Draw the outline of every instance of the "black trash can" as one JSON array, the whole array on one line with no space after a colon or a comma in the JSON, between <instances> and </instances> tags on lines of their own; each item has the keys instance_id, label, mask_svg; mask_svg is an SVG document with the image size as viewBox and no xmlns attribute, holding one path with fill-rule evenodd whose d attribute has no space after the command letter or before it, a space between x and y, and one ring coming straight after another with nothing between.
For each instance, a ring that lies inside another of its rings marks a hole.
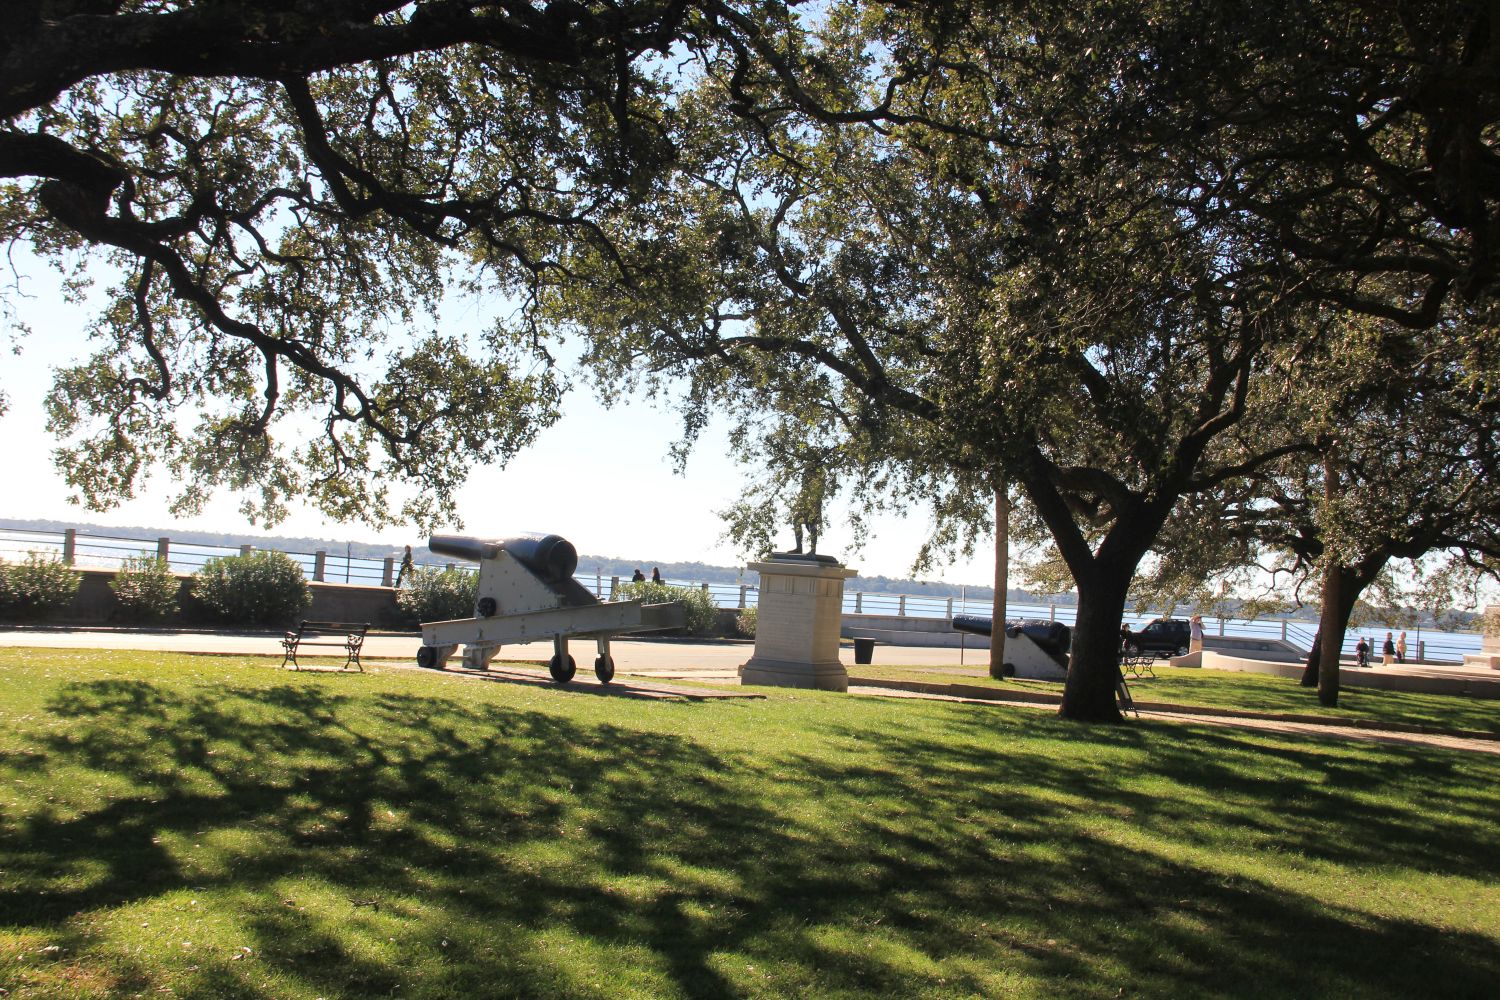
<instances>
[{"instance_id":1,"label":"black trash can","mask_svg":"<svg viewBox=\"0 0 1500 1000\"><path fill-rule=\"evenodd\" d=\"M867 665L872 663L873 651L876 640L870 637L857 637L853 639L855 654L855 664Z\"/></svg>"}]
</instances>

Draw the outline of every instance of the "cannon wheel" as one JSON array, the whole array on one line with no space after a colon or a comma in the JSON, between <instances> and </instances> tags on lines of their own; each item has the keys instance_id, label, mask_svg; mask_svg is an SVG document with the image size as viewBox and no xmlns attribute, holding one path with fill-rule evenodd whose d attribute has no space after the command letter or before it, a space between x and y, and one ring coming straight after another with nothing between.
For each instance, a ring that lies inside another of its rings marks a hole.
<instances>
[{"instance_id":1,"label":"cannon wheel","mask_svg":"<svg viewBox=\"0 0 1500 1000\"><path fill-rule=\"evenodd\" d=\"M576 663L571 655L564 657L555 654L549 661L549 670L552 677L558 684L565 684L572 680L576 673Z\"/></svg>"},{"instance_id":2,"label":"cannon wheel","mask_svg":"<svg viewBox=\"0 0 1500 1000\"><path fill-rule=\"evenodd\" d=\"M615 672L615 665L612 657L607 656L596 657L595 664L595 673L601 683L608 684L613 679Z\"/></svg>"},{"instance_id":3,"label":"cannon wheel","mask_svg":"<svg viewBox=\"0 0 1500 1000\"><path fill-rule=\"evenodd\" d=\"M438 652L436 647L424 645L418 648L416 656L417 665L421 668L428 669L432 669L438 667Z\"/></svg>"},{"instance_id":4,"label":"cannon wheel","mask_svg":"<svg viewBox=\"0 0 1500 1000\"><path fill-rule=\"evenodd\" d=\"M476 609L478 617L492 617L495 613L497 609L497 601L492 597L487 596L479 599Z\"/></svg>"}]
</instances>

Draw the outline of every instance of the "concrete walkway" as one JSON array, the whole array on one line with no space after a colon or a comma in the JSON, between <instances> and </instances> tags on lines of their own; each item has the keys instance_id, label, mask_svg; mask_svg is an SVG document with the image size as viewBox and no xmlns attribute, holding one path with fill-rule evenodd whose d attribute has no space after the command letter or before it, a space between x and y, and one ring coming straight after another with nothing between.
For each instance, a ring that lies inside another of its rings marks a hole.
<instances>
[{"instance_id":1,"label":"concrete walkway","mask_svg":"<svg viewBox=\"0 0 1500 1000\"><path fill-rule=\"evenodd\" d=\"M104 629L0 628L0 647L87 648L241 655L282 656L280 633ZM750 642L700 642L669 640L613 640L610 648L618 671L658 676L705 679L704 673L738 681L737 667L750 658L754 649ZM953 648L881 647L876 658L903 665L940 666L975 664L976 651ZM415 662L420 636L371 634L364 643L362 658ZM504 646L499 658L514 662L539 662L551 657L551 641ZM574 640L574 657L583 664L577 650L586 650L592 663L593 640ZM853 647L841 650L845 666L853 666ZM975 666L976 676L986 672L982 661Z\"/></svg>"},{"instance_id":2,"label":"concrete walkway","mask_svg":"<svg viewBox=\"0 0 1500 1000\"><path fill-rule=\"evenodd\" d=\"M1207 714L1186 710L1167 711L1143 708L1128 717L1173 724L1194 724L1277 733L1325 740L1373 742L1399 745L1422 746L1500 755L1500 738L1476 738L1439 732L1410 732L1379 728L1373 723L1366 725L1344 725L1333 723L1309 722L1271 716L1253 717L1248 713L1236 715ZM848 693L868 697L949 701L969 704L1028 709L1056 713L1056 701L979 698L852 684Z\"/></svg>"}]
</instances>

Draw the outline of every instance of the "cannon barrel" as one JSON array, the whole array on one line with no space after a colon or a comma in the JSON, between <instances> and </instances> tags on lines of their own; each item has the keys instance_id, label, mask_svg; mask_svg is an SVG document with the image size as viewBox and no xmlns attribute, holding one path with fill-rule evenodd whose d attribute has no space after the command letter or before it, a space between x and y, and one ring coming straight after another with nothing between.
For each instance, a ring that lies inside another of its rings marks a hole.
<instances>
[{"instance_id":1,"label":"cannon barrel","mask_svg":"<svg viewBox=\"0 0 1500 1000\"><path fill-rule=\"evenodd\" d=\"M1013 637L1024 634L1031 639L1044 651L1057 656L1066 655L1071 649L1071 628L1060 622L1037 620L1022 620L1006 623L1006 635Z\"/></svg>"},{"instance_id":2,"label":"cannon barrel","mask_svg":"<svg viewBox=\"0 0 1500 1000\"><path fill-rule=\"evenodd\" d=\"M509 538L489 540L457 535L434 535L429 540L428 547L433 553L475 562L498 557L500 551L506 551L547 583L560 583L572 577L577 567L578 557L575 547L565 539L555 534L529 534Z\"/></svg>"},{"instance_id":3,"label":"cannon barrel","mask_svg":"<svg viewBox=\"0 0 1500 1000\"><path fill-rule=\"evenodd\" d=\"M992 636L992 618L966 615L957 615L952 618L951 627L956 631L987 636Z\"/></svg>"},{"instance_id":4,"label":"cannon barrel","mask_svg":"<svg viewBox=\"0 0 1500 1000\"><path fill-rule=\"evenodd\" d=\"M1015 637L1024 634L1046 652L1060 655L1068 652L1071 645L1071 628L1061 623L1039 620L1006 621L1004 629L1007 637ZM957 615L952 618L951 627L956 631L987 636L993 636L993 622L991 618L967 615Z\"/></svg>"}]
</instances>

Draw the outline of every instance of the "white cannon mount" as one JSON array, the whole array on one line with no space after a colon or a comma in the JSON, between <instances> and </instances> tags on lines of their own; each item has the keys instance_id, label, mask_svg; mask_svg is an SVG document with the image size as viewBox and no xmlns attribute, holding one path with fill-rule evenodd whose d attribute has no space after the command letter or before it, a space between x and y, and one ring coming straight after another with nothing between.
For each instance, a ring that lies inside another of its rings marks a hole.
<instances>
[{"instance_id":1,"label":"white cannon mount","mask_svg":"<svg viewBox=\"0 0 1500 1000\"><path fill-rule=\"evenodd\" d=\"M422 623L422 644L416 656L419 667L442 669L461 643L465 667L485 669L504 644L522 644L550 639L554 646L548 669L556 682L568 683L577 671L568 649L569 638L591 638L598 644L594 670L601 682L608 683L615 673L608 642L614 636L683 626L686 616L682 602L648 605L638 600L602 603L572 577L578 560L573 546L557 535L532 535L500 540L486 540L457 536L435 536L428 542L432 552L475 561L479 563L475 617Z\"/></svg>"}]
</instances>

